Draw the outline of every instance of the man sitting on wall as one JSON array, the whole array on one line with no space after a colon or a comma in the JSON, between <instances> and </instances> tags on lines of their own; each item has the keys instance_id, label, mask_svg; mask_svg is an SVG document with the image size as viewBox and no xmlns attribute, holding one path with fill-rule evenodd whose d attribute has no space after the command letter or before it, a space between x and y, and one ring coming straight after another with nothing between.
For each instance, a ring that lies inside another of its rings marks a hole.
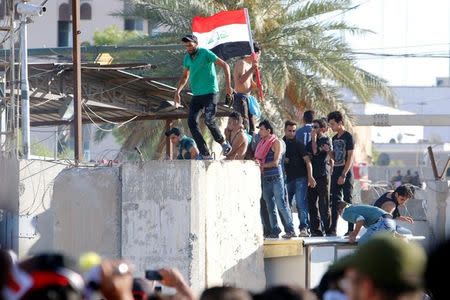
<instances>
[{"instance_id":1,"label":"man sitting on wall","mask_svg":"<svg viewBox=\"0 0 450 300\"><path fill-rule=\"evenodd\" d=\"M166 137L168 137L173 145L178 148L178 152L177 159L195 159L199 156L199 151L194 140L191 138L183 134L179 128L174 127L169 130L165 132Z\"/></svg>"}]
</instances>

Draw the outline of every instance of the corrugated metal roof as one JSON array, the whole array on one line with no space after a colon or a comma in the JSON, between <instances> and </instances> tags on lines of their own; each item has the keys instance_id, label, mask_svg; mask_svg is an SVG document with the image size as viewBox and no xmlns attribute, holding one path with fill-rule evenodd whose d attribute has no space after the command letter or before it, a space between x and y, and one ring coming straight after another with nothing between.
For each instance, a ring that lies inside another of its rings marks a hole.
<instances>
[{"instance_id":1,"label":"corrugated metal roof","mask_svg":"<svg viewBox=\"0 0 450 300\"><path fill-rule=\"evenodd\" d=\"M110 65L106 66L94 65L82 65L81 75L82 87L83 114L82 118L84 123L122 122L147 119L173 119L188 118L188 107L192 97L189 93L183 93L182 98L183 108L176 109L172 104L175 88L147 77L139 76L126 71L132 69L152 69L151 65L126 64L128 65ZM66 124L71 121L62 118L64 112L70 103L73 89L73 73L72 64L29 64L30 95L30 119L31 126L37 126ZM230 109L222 104L218 104L218 116L228 115Z\"/></svg>"}]
</instances>

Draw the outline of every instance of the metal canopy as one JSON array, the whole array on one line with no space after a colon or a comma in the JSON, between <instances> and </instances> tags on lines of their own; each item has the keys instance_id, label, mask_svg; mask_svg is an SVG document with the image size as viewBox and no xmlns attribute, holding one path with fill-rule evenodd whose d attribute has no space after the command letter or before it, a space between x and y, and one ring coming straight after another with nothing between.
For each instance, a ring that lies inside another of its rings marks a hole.
<instances>
[{"instance_id":1,"label":"metal canopy","mask_svg":"<svg viewBox=\"0 0 450 300\"><path fill-rule=\"evenodd\" d=\"M188 117L188 108L192 94L183 92L182 99L183 108L176 109L173 105L173 96L175 88L156 81L151 78L138 76L126 71L132 69L153 69L151 65L134 64L101 66L96 64L82 65L82 117L83 123L94 122L98 123L111 122L122 122L140 120L182 119ZM64 119L64 113L70 112L73 92L73 75L72 64L29 64L30 98L30 104L31 126L43 126L69 124L73 117ZM229 114L230 108L219 103L217 111L217 116L224 116Z\"/></svg>"}]
</instances>

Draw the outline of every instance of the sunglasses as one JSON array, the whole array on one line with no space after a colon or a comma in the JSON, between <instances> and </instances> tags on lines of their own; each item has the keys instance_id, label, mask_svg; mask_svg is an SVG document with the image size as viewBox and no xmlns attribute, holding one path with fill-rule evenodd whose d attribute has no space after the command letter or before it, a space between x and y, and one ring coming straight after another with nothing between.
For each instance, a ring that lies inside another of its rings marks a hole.
<instances>
[{"instance_id":1,"label":"sunglasses","mask_svg":"<svg viewBox=\"0 0 450 300\"><path fill-rule=\"evenodd\" d=\"M313 126L314 129L319 129L321 127L319 126Z\"/></svg>"}]
</instances>

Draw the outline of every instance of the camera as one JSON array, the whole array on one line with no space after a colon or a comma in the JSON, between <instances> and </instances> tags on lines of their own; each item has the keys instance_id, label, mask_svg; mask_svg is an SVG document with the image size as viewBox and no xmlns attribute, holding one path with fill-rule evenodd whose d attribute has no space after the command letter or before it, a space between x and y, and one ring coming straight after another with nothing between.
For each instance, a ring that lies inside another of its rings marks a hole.
<instances>
[{"instance_id":1,"label":"camera","mask_svg":"<svg viewBox=\"0 0 450 300\"><path fill-rule=\"evenodd\" d=\"M25 2L26 3L18 3L16 8L18 13L20 14L24 14L30 16L36 16L34 15L40 16L46 11L46 7Z\"/></svg>"},{"instance_id":2,"label":"camera","mask_svg":"<svg viewBox=\"0 0 450 300\"><path fill-rule=\"evenodd\" d=\"M163 279L161 275L158 270L146 270L145 273L145 278L148 280L155 280L159 281Z\"/></svg>"}]
</instances>

